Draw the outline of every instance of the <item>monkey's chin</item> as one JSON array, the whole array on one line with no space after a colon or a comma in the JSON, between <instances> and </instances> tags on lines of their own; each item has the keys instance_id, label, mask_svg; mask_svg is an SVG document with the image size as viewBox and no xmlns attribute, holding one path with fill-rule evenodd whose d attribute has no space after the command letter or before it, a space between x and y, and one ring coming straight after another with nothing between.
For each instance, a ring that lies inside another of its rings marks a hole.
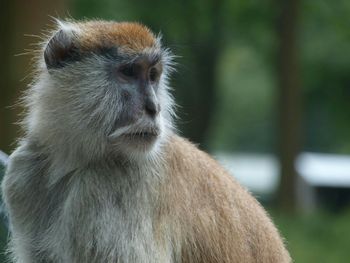
<instances>
[{"instance_id":1,"label":"monkey's chin","mask_svg":"<svg viewBox=\"0 0 350 263\"><path fill-rule=\"evenodd\" d=\"M135 148L142 150L145 149L145 150L154 145L157 140L159 135L158 133L140 132L138 133L134 133L122 135L121 138L124 142L126 144L130 147Z\"/></svg>"}]
</instances>

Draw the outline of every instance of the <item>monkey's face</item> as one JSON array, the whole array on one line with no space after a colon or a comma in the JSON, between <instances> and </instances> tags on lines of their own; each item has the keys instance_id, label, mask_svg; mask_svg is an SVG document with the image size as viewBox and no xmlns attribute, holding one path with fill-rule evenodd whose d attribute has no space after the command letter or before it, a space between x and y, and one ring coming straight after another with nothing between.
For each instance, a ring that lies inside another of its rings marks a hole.
<instances>
[{"instance_id":1,"label":"monkey's face","mask_svg":"<svg viewBox=\"0 0 350 263\"><path fill-rule=\"evenodd\" d=\"M148 152L153 149L166 137L167 131L171 128L172 100L168 92L167 79L169 69L170 57L167 51L162 49L159 42L146 27L133 23L91 22L65 25L49 40L44 52L44 59L51 85L47 108L53 113L56 123L65 127L67 135L83 143L100 144L128 153Z\"/></svg>"},{"instance_id":2,"label":"monkey's face","mask_svg":"<svg viewBox=\"0 0 350 263\"><path fill-rule=\"evenodd\" d=\"M157 52L152 53L136 54L130 57L117 59L116 62L110 61L110 65L108 65L108 77L111 83L118 91L119 102L121 106L118 111L111 133L108 136L111 142L117 143L120 148L124 146L131 148L142 150L151 146L161 137L164 130L164 118L162 109L167 103L161 100L167 95L163 94L165 88L162 82L162 78L164 63L161 59L161 54Z\"/></svg>"}]
</instances>

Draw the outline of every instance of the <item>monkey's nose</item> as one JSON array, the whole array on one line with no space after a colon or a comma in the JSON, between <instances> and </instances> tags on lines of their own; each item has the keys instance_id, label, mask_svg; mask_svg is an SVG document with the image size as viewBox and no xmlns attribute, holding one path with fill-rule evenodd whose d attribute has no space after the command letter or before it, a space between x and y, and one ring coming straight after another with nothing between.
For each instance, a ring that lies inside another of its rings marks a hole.
<instances>
[{"instance_id":1,"label":"monkey's nose","mask_svg":"<svg viewBox=\"0 0 350 263\"><path fill-rule=\"evenodd\" d=\"M153 118L157 115L159 111L159 107L156 102L149 98L147 98L145 104L145 110L148 115Z\"/></svg>"}]
</instances>

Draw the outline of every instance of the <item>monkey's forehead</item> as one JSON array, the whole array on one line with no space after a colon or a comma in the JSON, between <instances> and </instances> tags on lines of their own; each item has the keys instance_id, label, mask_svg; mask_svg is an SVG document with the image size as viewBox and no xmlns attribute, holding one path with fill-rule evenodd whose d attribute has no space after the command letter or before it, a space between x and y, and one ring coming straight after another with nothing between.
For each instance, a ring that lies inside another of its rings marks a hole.
<instances>
[{"instance_id":1,"label":"monkey's forehead","mask_svg":"<svg viewBox=\"0 0 350 263\"><path fill-rule=\"evenodd\" d=\"M83 22L75 23L74 27L78 27L79 33L78 41L81 48L86 51L107 47L112 47L116 46L132 52L139 52L148 48L155 47L157 42L155 35L145 26L139 23L131 22L119 22L97 21L90 21L88 22Z\"/></svg>"}]
</instances>

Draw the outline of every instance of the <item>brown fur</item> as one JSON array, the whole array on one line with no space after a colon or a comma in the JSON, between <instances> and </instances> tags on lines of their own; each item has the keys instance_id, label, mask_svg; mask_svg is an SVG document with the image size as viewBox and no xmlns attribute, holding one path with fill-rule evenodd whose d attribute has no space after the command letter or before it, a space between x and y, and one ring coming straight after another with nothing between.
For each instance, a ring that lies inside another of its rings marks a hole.
<instances>
[{"instance_id":1,"label":"brown fur","mask_svg":"<svg viewBox=\"0 0 350 263\"><path fill-rule=\"evenodd\" d=\"M166 168L168 176L162 187L160 199L162 203L159 213L159 227L170 227L173 244L178 244L182 249L180 257L183 263L212 263L237 262L241 263L262 262L273 262L277 263L292 262L289 255L278 232L260 204L242 187L215 161L205 153L199 150L189 142L177 136L173 136L167 150Z\"/></svg>"},{"instance_id":2,"label":"brown fur","mask_svg":"<svg viewBox=\"0 0 350 263\"><path fill-rule=\"evenodd\" d=\"M90 21L88 22L78 23L77 25L83 32L79 38L79 43L83 51L87 51L97 49L100 47L112 47L116 46L124 49L124 51L135 52L139 52L147 48L151 48L157 43L154 34L145 26L139 23L125 22L119 22L96 21Z\"/></svg>"}]
</instances>

